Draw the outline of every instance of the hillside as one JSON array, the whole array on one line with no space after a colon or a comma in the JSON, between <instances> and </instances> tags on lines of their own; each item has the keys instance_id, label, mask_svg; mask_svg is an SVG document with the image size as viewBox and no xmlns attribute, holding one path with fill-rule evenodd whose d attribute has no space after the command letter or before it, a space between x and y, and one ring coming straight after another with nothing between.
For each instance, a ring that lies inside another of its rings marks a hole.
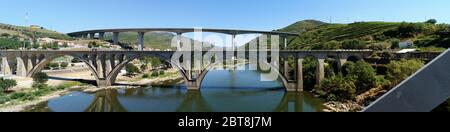
<instances>
[{"instance_id":1,"label":"hillside","mask_svg":"<svg viewBox=\"0 0 450 132\"><path fill-rule=\"evenodd\" d=\"M422 23L392 22L356 22L349 24L323 24L313 29L301 33L299 37L292 39L289 47L292 49L350 49L372 48L380 50L385 49L396 48L399 41L410 41L414 42L416 47L420 48L425 47L440 47L439 50L450 47L450 43L448 35L449 34L450 26L446 24ZM286 27L292 31L296 30L291 28L297 26L293 25Z\"/></svg>"},{"instance_id":2,"label":"hillside","mask_svg":"<svg viewBox=\"0 0 450 132\"><path fill-rule=\"evenodd\" d=\"M54 31L52 31L44 29L32 28L28 27L18 26L13 25L5 24L0 23L0 33L3 36L9 35L10 36L15 36L19 38L44 38L46 37L55 39L66 40L71 40L72 38L65 34Z\"/></svg>"}]
</instances>

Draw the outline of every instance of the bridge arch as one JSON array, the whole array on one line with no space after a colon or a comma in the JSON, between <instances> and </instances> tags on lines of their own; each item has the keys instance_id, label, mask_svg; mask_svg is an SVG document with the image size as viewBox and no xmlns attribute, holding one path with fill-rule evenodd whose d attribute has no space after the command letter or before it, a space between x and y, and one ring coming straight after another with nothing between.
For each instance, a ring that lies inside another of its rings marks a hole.
<instances>
[{"instance_id":1,"label":"bridge arch","mask_svg":"<svg viewBox=\"0 0 450 132\"><path fill-rule=\"evenodd\" d=\"M262 62L266 65L270 67L270 70L274 70L274 71L278 76L281 80L286 91L291 89L291 87L288 80L284 75L284 74L280 72L279 68L278 68L274 65L271 63L266 62L268 61L259 60L258 63L261 62ZM208 65L204 68L203 69L201 73L197 79L196 82L199 87L200 88L201 88L203 80L205 79L206 75L216 67L224 63L222 62L216 62Z\"/></svg>"},{"instance_id":2,"label":"bridge arch","mask_svg":"<svg viewBox=\"0 0 450 132\"><path fill-rule=\"evenodd\" d=\"M171 58L168 58L164 56L157 54L137 54L131 56L122 62L112 69L111 73L109 73L105 80L108 81L106 85L108 85L109 86L114 84L118 75L123 68L132 61L140 58L147 57L157 57L169 64L173 67L178 69L180 74L183 78L184 79L186 84L189 82L189 78L187 76L186 71L180 64L176 64L178 63L172 61Z\"/></svg>"},{"instance_id":3,"label":"bridge arch","mask_svg":"<svg viewBox=\"0 0 450 132\"><path fill-rule=\"evenodd\" d=\"M100 78L98 73L96 69L93 65L90 64L88 60L81 56L80 56L73 54L62 54L50 55L46 55L40 54L42 55L37 55L38 58L42 58L43 61L38 62L27 74L27 77L31 77L35 74L42 71L45 67L47 65L52 61L57 58L65 56L70 56L76 58L77 58L84 63L85 63L88 68L93 74L98 84L98 81Z\"/></svg>"}]
</instances>

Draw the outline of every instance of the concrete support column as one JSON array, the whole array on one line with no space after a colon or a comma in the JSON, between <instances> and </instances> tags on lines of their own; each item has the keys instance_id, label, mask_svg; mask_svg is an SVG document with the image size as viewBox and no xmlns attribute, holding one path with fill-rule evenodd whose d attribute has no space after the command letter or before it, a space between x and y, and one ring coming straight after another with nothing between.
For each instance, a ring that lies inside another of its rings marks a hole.
<instances>
[{"instance_id":1,"label":"concrete support column","mask_svg":"<svg viewBox=\"0 0 450 132\"><path fill-rule=\"evenodd\" d=\"M88 38L88 34L84 34L83 33L82 38L86 38L84 39Z\"/></svg>"},{"instance_id":2,"label":"concrete support column","mask_svg":"<svg viewBox=\"0 0 450 132\"><path fill-rule=\"evenodd\" d=\"M118 45L119 43L119 32L113 32L113 36L112 37L113 43L114 45Z\"/></svg>"},{"instance_id":3,"label":"concrete support column","mask_svg":"<svg viewBox=\"0 0 450 132\"><path fill-rule=\"evenodd\" d=\"M104 40L104 37L105 33L104 32L100 32L99 35L99 40Z\"/></svg>"},{"instance_id":4,"label":"concrete support column","mask_svg":"<svg viewBox=\"0 0 450 132\"><path fill-rule=\"evenodd\" d=\"M318 65L316 69L316 82L319 86L323 79L324 80L325 78L325 70L324 66L325 62L325 59L318 59Z\"/></svg>"},{"instance_id":5,"label":"concrete support column","mask_svg":"<svg viewBox=\"0 0 450 132\"><path fill-rule=\"evenodd\" d=\"M105 69L105 73L106 73L105 77L107 77L110 72L111 74L111 72L113 69L113 65L114 61L113 63L114 60L111 58L114 58L113 55L108 55L105 59L105 67L104 65Z\"/></svg>"},{"instance_id":6,"label":"concrete support column","mask_svg":"<svg viewBox=\"0 0 450 132\"><path fill-rule=\"evenodd\" d=\"M347 59L340 59L336 62L338 62L338 71L342 71L343 64L344 65L347 61Z\"/></svg>"},{"instance_id":7,"label":"concrete support column","mask_svg":"<svg viewBox=\"0 0 450 132\"><path fill-rule=\"evenodd\" d=\"M302 92L304 91L304 87L303 72L303 63L304 59L298 59L297 62L296 76L297 86L297 90L298 92Z\"/></svg>"},{"instance_id":8,"label":"concrete support column","mask_svg":"<svg viewBox=\"0 0 450 132\"><path fill-rule=\"evenodd\" d=\"M182 37L182 33L177 33L177 51L181 51L182 50L181 46L182 48L182 39L181 41Z\"/></svg>"},{"instance_id":9,"label":"concrete support column","mask_svg":"<svg viewBox=\"0 0 450 132\"><path fill-rule=\"evenodd\" d=\"M188 81L187 83L186 81L187 89L187 90L192 91L196 91L200 90L200 87L196 81Z\"/></svg>"},{"instance_id":10,"label":"concrete support column","mask_svg":"<svg viewBox=\"0 0 450 132\"><path fill-rule=\"evenodd\" d=\"M144 49L144 38L145 32L138 32L138 36L137 40L138 48L139 51L143 51Z\"/></svg>"},{"instance_id":11,"label":"concrete support column","mask_svg":"<svg viewBox=\"0 0 450 132\"><path fill-rule=\"evenodd\" d=\"M105 78L104 70L104 66L103 63L105 59L104 60L104 56L100 55L98 55L96 59L96 65L97 73L99 78Z\"/></svg>"},{"instance_id":12,"label":"concrete support column","mask_svg":"<svg viewBox=\"0 0 450 132\"><path fill-rule=\"evenodd\" d=\"M17 76L26 77L27 75L27 67L24 61L24 58L20 57L22 56L17 56L16 59L17 63L17 67L16 71L17 70L16 72ZM25 60L27 60L26 58Z\"/></svg>"},{"instance_id":13,"label":"concrete support column","mask_svg":"<svg viewBox=\"0 0 450 132\"><path fill-rule=\"evenodd\" d=\"M95 33L90 33L89 36L90 39L95 39Z\"/></svg>"},{"instance_id":14,"label":"concrete support column","mask_svg":"<svg viewBox=\"0 0 450 132\"><path fill-rule=\"evenodd\" d=\"M283 71L284 77L287 78L285 79L289 81L290 80L289 71L289 64L287 58L284 62L284 67Z\"/></svg>"},{"instance_id":15,"label":"concrete support column","mask_svg":"<svg viewBox=\"0 0 450 132\"><path fill-rule=\"evenodd\" d=\"M27 63L26 61L27 65L27 74L31 72L31 71L34 67L36 64L36 58L33 56L28 56Z\"/></svg>"},{"instance_id":16,"label":"concrete support column","mask_svg":"<svg viewBox=\"0 0 450 132\"><path fill-rule=\"evenodd\" d=\"M288 48L288 41L287 36L282 37L284 38L284 50L287 50Z\"/></svg>"},{"instance_id":17,"label":"concrete support column","mask_svg":"<svg viewBox=\"0 0 450 132\"><path fill-rule=\"evenodd\" d=\"M2 71L4 75L12 75L12 71L10 67L9 60L8 62L8 57L4 56L2 56Z\"/></svg>"},{"instance_id":18,"label":"concrete support column","mask_svg":"<svg viewBox=\"0 0 450 132\"><path fill-rule=\"evenodd\" d=\"M232 36L231 43L231 48L233 53L232 60L234 60L232 61L236 60L236 54L233 52L235 52L237 47L236 46L236 42L235 38L236 40L236 35L233 34ZM233 66L234 66L234 62L233 61Z\"/></svg>"}]
</instances>

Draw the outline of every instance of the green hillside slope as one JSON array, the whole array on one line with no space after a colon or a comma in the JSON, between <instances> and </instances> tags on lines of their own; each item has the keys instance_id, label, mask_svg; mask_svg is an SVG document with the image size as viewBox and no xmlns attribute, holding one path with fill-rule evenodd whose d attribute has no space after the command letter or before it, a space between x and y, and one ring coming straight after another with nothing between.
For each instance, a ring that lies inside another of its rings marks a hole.
<instances>
[{"instance_id":1,"label":"green hillside slope","mask_svg":"<svg viewBox=\"0 0 450 132\"><path fill-rule=\"evenodd\" d=\"M44 29L39 29L27 27L4 24L0 23L0 34L6 35L7 34L11 36L15 36L19 38L44 38L46 37L56 39L65 40L69 40L73 39L69 36L65 34L54 31L52 31Z\"/></svg>"}]
</instances>

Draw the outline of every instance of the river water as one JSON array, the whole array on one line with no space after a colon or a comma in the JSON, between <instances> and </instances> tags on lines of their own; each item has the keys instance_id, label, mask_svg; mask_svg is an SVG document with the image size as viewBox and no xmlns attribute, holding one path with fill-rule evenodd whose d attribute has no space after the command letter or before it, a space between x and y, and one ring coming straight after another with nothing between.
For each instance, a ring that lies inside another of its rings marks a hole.
<instances>
[{"instance_id":1,"label":"river water","mask_svg":"<svg viewBox=\"0 0 450 132\"><path fill-rule=\"evenodd\" d=\"M262 72L259 71L223 69L218 67L208 73L201 87L201 91L187 91L183 85L175 85L168 87L154 87L131 89L104 90L94 93L73 92L61 97L53 99L32 107L25 111L38 112L315 112L322 111L324 102L308 93L289 92L285 92L281 80L265 82L260 79ZM251 65L242 65L236 69L247 68Z\"/></svg>"}]
</instances>

